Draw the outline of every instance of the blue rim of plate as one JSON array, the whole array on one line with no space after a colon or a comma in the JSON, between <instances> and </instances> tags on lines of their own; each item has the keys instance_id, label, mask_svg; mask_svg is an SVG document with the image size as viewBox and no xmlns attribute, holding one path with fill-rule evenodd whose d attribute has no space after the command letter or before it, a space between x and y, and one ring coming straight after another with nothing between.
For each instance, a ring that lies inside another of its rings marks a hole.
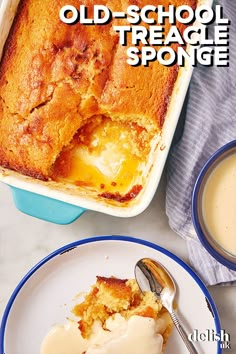
<instances>
[{"instance_id":1,"label":"blue rim of plate","mask_svg":"<svg viewBox=\"0 0 236 354\"><path fill-rule=\"evenodd\" d=\"M198 199L200 190L204 177L215 161L220 158L222 154L226 153L232 149L236 147L236 140L233 140L228 143L224 145L211 155L202 168L198 176L193 189L192 196L192 218L193 224L199 239L202 244L209 253L219 262L228 268L236 270L236 263L231 262L230 260L225 258L224 256L217 252L217 250L210 244L205 235L202 229L199 218L198 209Z\"/></svg>"},{"instance_id":2,"label":"blue rim of plate","mask_svg":"<svg viewBox=\"0 0 236 354\"><path fill-rule=\"evenodd\" d=\"M0 331L0 354L4 354L4 339L6 326L8 317L12 306L18 294L24 285L35 272L47 262L53 258L65 252L84 244L95 242L104 241L124 241L143 245L156 250L164 254L175 261L183 268L187 271L196 282L204 294L210 304L214 319L217 334L219 334L221 330L221 327L218 313L214 302L211 296L206 287L202 281L191 268L178 257L166 249L151 242L136 238L127 236L116 236L98 236L80 240L74 242L66 245L62 247L51 253L39 262L24 276L15 289L12 294L8 302L4 312L1 324ZM222 350L220 346L220 342L218 342L217 347L217 354L221 354Z\"/></svg>"}]
</instances>

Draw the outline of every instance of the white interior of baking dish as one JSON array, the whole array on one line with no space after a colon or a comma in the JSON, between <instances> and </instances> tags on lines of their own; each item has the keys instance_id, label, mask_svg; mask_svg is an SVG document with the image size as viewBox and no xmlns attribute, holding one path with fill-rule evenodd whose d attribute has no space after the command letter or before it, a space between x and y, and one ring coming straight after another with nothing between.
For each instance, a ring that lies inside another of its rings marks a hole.
<instances>
[{"instance_id":1,"label":"white interior of baking dish","mask_svg":"<svg viewBox=\"0 0 236 354\"><path fill-rule=\"evenodd\" d=\"M160 180L175 130L190 81L192 72L192 67L187 64L184 68L180 68L178 75L170 101L163 128L160 134L153 139L151 145L151 151L147 163L143 169L141 177L143 188L139 194L134 200L124 203L120 203L104 198L98 197L97 193L91 189L80 186L76 186L54 182L43 182L0 167L0 179L4 182L12 186L59 200L88 209L97 211L120 217L129 217L137 215L146 209L152 199ZM19 0L3 0L0 12L0 55L10 29ZM199 1L199 4L210 4L211 1Z\"/></svg>"}]
</instances>

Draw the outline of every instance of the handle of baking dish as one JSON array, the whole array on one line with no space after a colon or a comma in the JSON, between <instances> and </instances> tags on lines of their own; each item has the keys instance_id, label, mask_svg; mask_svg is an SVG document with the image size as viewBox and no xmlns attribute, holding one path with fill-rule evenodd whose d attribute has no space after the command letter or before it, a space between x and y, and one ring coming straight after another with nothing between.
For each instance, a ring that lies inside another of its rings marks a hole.
<instances>
[{"instance_id":1,"label":"handle of baking dish","mask_svg":"<svg viewBox=\"0 0 236 354\"><path fill-rule=\"evenodd\" d=\"M51 222L57 224L63 224L63 225L71 223L83 214L86 210L86 209L70 204L54 199L31 192L14 187L10 186L13 196L14 202L18 210L24 213L46 221Z\"/></svg>"}]
</instances>

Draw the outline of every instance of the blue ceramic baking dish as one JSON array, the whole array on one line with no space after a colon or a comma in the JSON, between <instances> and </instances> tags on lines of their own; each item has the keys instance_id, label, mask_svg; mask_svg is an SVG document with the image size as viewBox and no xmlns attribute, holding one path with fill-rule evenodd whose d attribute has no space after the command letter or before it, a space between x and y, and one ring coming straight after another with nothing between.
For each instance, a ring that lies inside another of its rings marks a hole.
<instances>
[{"instance_id":1,"label":"blue ceramic baking dish","mask_svg":"<svg viewBox=\"0 0 236 354\"><path fill-rule=\"evenodd\" d=\"M191 78L193 67L187 62L185 67L181 67L178 72L178 76L171 96L162 131L153 139L151 149L150 155L137 184L141 184L143 189L135 199L127 203L115 203L98 197L97 193L84 188L77 189L73 186L65 185L59 186L54 182L47 183L30 178L0 167L0 180L11 187L15 203L17 208L25 213L44 220L60 224L67 224L72 222L85 212L85 210L92 210L120 217L132 217L137 215L144 211L150 203L157 189L164 168L168 153L188 88ZM0 10L0 56L11 26L19 0L2 0ZM202 3L209 3L209 0L204 0L198 3Z\"/></svg>"},{"instance_id":2,"label":"blue ceramic baking dish","mask_svg":"<svg viewBox=\"0 0 236 354\"><path fill-rule=\"evenodd\" d=\"M58 224L67 224L71 223L81 216L86 210L86 209L67 203L38 194L24 190L14 187L10 187L12 191L14 202L18 210L22 211L22 212L40 219Z\"/></svg>"}]
</instances>

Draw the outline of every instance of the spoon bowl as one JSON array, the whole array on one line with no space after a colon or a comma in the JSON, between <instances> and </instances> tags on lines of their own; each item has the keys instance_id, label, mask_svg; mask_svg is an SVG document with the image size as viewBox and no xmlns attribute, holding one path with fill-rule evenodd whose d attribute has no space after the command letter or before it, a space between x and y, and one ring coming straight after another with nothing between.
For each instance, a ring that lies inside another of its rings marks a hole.
<instances>
[{"instance_id":1,"label":"spoon bowl","mask_svg":"<svg viewBox=\"0 0 236 354\"><path fill-rule=\"evenodd\" d=\"M162 305L166 308L170 315L174 324L178 331L186 346L190 354L196 354L198 353L192 343L190 342L186 333L182 326L181 326L177 317L174 311L173 306L176 293L176 288L175 283L172 277L165 267L161 264L156 261L149 258L143 258L136 263L135 268L135 277L140 289L144 293L149 291L153 292L157 299L161 301Z\"/></svg>"}]
</instances>

